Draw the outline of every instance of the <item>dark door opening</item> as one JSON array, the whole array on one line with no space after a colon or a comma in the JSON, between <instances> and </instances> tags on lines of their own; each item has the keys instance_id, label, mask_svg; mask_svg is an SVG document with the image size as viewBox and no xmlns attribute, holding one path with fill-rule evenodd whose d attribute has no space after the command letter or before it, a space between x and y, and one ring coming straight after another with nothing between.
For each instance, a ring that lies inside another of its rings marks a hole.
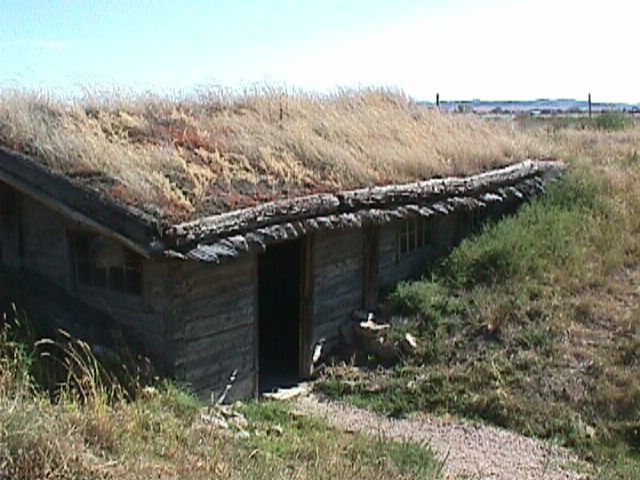
<instances>
[{"instance_id":1,"label":"dark door opening","mask_svg":"<svg viewBox=\"0 0 640 480\"><path fill-rule=\"evenodd\" d=\"M299 381L300 350L302 255L301 241L293 241L271 246L259 258L258 274L259 288L258 328L259 346L259 390L264 393L275 388L294 385Z\"/></svg>"}]
</instances>

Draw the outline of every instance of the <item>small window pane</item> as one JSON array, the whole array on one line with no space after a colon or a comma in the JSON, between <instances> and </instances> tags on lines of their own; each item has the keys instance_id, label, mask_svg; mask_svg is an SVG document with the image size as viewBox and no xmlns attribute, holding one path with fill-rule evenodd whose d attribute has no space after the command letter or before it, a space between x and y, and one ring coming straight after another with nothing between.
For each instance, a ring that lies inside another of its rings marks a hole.
<instances>
[{"instance_id":1,"label":"small window pane","mask_svg":"<svg viewBox=\"0 0 640 480\"><path fill-rule=\"evenodd\" d=\"M416 228L415 220L409 220L407 221L408 225L408 232L410 236L415 234Z\"/></svg>"},{"instance_id":2,"label":"small window pane","mask_svg":"<svg viewBox=\"0 0 640 480\"><path fill-rule=\"evenodd\" d=\"M140 269L126 269L126 292L132 294L142 294L142 273Z\"/></svg>"},{"instance_id":3,"label":"small window pane","mask_svg":"<svg viewBox=\"0 0 640 480\"><path fill-rule=\"evenodd\" d=\"M72 267L75 273L75 284L100 289L104 289L114 292L138 295L142 294L142 264L141 257L132 251L124 250L125 256L121 265L116 265L105 268L97 267L92 254L92 245L98 235L90 233L71 233L70 238L70 244L72 248L73 262Z\"/></svg>"},{"instance_id":4,"label":"small window pane","mask_svg":"<svg viewBox=\"0 0 640 480\"><path fill-rule=\"evenodd\" d=\"M407 252L407 247L408 243L407 236L408 235L404 234L402 235L401 235L399 240L400 246L400 253L403 254Z\"/></svg>"},{"instance_id":5,"label":"small window pane","mask_svg":"<svg viewBox=\"0 0 640 480\"><path fill-rule=\"evenodd\" d=\"M89 262L85 261L78 260L77 265L77 280L79 284L87 285L91 285L91 272L92 268Z\"/></svg>"},{"instance_id":6,"label":"small window pane","mask_svg":"<svg viewBox=\"0 0 640 480\"><path fill-rule=\"evenodd\" d=\"M107 288L107 273L106 269L93 267L92 270L92 286L100 288Z\"/></svg>"},{"instance_id":7,"label":"small window pane","mask_svg":"<svg viewBox=\"0 0 640 480\"><path fill-rule=\"evenodd\" d=\"M415 250L416 248L416 239L415 234L412 233L408 238L409 242L408 241L408 246L407 251L410 252Z\"/></svg>"},{"instance_id":8,"label":"small window pane","mask_svg":"<svg viewBox=\"0 0 640 480\"><path fill-rule=\"evenodd\" d=\"M118 292L125 292L125 269L121 267L111 267L108 272L109 282L109 289Z\"/></svg>"},{"instance_id":9,"label":"small window pane","mask_svg":"<svg viewBox=\"0 0 640 480\"><path fill-rule=\"evenodd\" d=\"M402 225L402 232L398 238L398 253L401 254L409 253L429 246L431 241L430 222L426 219L422 217L415 217L404 221Z\"/></svg>"}]
</instances>

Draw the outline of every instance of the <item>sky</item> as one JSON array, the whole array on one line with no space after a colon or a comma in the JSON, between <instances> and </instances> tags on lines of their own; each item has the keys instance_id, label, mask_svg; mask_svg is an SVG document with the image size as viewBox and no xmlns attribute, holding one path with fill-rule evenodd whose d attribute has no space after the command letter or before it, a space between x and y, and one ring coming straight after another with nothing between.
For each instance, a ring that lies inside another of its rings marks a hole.
<instances>
[{"instance_id":1,"label":"sky","mask_svg":"<svg viewBox=\"0 0 640 480\"><path fill-rule=\"evenodd\" d=\"M638 59L640 3L633 0L420 0L328 0L322 1L264 0L128 0L0 0L0 88L25 87L72 93L86 87L123 87L137 90L185 91L208 84L240 89L264 83L323 92L341 87L384 86L399 88L418 100L453 99L520 100L540 98L585 98L590 91L595 101L640 102L640 63Z\"/></svg>"}]
</instances>

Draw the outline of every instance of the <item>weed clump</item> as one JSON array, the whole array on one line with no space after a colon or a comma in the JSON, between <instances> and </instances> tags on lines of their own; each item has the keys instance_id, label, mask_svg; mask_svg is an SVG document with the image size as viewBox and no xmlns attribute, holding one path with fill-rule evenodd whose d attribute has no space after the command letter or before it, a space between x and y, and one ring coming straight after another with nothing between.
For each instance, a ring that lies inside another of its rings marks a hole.
<instances>
[{"instance_id":1,"label":"weed clump","mask_svg":"<svg viewBox=\"0 0 640 480\"><path fill-rule=\"evenodd\" d=\"M482 284L491 285L514 281L534 280L548 284L547 272L559 266L565 269L568 274L579 275L584 265L580 262L581 250L595 231L594 224L596 216L604 214L605 207L597 201L597 187L590 180L582 178L565 178L550 187L547 195L523 207L515 216L507 218L489 228L480 236L463 241L457 249L436 268L436 279L452 288L470 288Z\"/></svg>"}]
</instances>

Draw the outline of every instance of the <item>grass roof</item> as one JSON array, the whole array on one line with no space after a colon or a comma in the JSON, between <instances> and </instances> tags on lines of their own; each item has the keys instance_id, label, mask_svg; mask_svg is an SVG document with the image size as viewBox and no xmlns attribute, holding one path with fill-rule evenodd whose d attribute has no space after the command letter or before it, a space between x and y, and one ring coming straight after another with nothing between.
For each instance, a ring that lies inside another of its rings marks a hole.
<instances>
[{"instance_id":1,"label":"grass roof","mask_svg":"<svg viewBox=\"0 0 640 480\"><path fill-rule=\"evenodd\" d=\"M469 115L451 114L421 106L400 92L379 89L347 90L323 95L266 88L240 94L218 89L206 89L189 95L163 96L148 94L91 94L65 101L48 93L8 89L0 94L0 145L28 154L46 166L80 184L107 193L109 197L142 210L164 220L181 221L216 214L269 201L322 192L333 192L368 186L410 182L440 176L464 175L548 154L535 137L517 129L507 122L494 122Z\"/></svg>"}]
</instances>

